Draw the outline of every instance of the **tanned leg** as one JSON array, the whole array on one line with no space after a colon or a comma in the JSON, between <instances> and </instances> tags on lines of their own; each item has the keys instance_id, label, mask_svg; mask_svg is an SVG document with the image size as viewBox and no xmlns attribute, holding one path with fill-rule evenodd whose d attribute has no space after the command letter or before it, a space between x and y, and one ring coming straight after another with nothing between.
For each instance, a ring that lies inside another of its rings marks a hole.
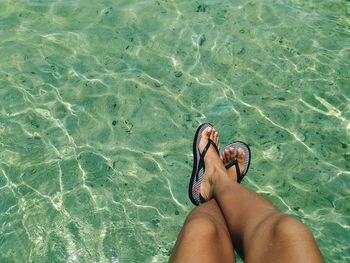
<instances>
[{"instance_id":1,"label":"tanned leg","mask_svg":"<svg viewBox=\"0 0 350 263\"><path fill-rule=\"evenodd\" d=\"M215 200L213 199L193 209L187 218L175 244L169 262L175 263L207 263L226 262L230 263L235 262L234 251L229 232L224 218ZM205 139L205 144L210 137L218 147L218 135L212 128ZM203 144L200 144L200 151L204 148Z\"/></svg>"},{"instance_id":2,"label":"tanned leg","mask_svg":"<svg viewBox=\"0 0 350 263\"><path fill-rule=\"evenodd\" d=\"M235 262L234 250L226 223L218 206L215 200L210 200L204 204L194 208L186 220L173 249L169 262L174 263L214 263L219 262L226 263L231 263Z\"/></svg>"},{"instance_id":3,"label":"tanned leg","mask_svg":"<svg viewBox=\"0 0 350 263\"><path fill-rule=\"evenodd\" d=\"M314 239L312 234L305 225L292 217L276 210L272 204L254 192L237 183L233 175L229 176L221 160L217 155L212 146L206 154L205 161L206 170L204 179L201 188L201 194L207 200L214 198L217 202L223 214L236 250L244 258L245 262L311 262L323 262L321 254ZM243 170L244 151L239 148L236 157ZM203 141L210 136L209 132L206 130L202 133Z\"/></svg>"}]
</instances>

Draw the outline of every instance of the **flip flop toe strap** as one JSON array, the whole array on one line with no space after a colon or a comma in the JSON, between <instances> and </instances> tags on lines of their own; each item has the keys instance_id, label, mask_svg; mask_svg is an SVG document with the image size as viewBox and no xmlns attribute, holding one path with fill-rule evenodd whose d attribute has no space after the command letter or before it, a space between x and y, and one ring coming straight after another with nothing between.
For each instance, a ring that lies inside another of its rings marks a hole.
<instances>
[{"instance_id":1,"label":"flip flop toe strap","mask_svg":"<svg viewBox=\"0 0 350 263\"><path fill-rule=\"evenodd\" d=\"M242 180L244 176L245 175L241 174L238 162L237 161L236 159L235 161L235 165L234 163L236 170L237 177L237 181L239 184Z\"/></svg>"},{"instance_id":2,"label":"flip flop toe strap","mask_svg":"<svg viewBox=\"0 0 350 263\"><path fill-rule=\"evenodd\" d=\"M198 166L198 171L202 169L202 167L205 171L205 164L204 160L205 156L211 145L213 145L216 151L219 156L219 151L215 143L210 139L209 138L208 142L202 152L203 153L198 153L200 154L200 158ZM196 179L197 183L199 179L199 176L198 178L199 172L197 172L196 175Z\"/></svg>"},{"instance_id":3,"label":"flip flop toe strap","mask_svg":"<svg viewBox=\"0 0 350 263\"><path fill-rule=\"evenodd\" d=\"M224 167L227 169L228 169L233 166L235 166L237 177L237 181L239 184L242 180L244 176L244 174L241 174L239 166L237 159L233 160L233 161Z\"/></svg>"}]
</instances>

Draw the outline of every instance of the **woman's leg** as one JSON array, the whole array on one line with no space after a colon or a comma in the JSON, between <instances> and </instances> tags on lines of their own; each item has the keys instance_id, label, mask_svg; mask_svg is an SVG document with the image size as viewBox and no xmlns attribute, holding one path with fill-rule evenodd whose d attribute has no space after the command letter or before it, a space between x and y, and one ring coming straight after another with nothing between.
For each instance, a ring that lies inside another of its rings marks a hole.
<instances>
[{"instance_id":1,"label":"woman's leg","mask_svg":"<svg viewBox=\"0 0 350 263\"><path fill-rule=\"evenodd\" d=\"M224 218L215 200L213 199L200 206L193 209L187 218L175 244L170 261L171 262L179 262L184 263L189 262L193 263L216 262L235 262L234 251L229 231ZM210 137L219 148L219 140L218 135L214 130L210 135Z\"/></svg>"},{"instance_id":2,"label":"woman's leg","mask_svg":"<svg viewBox=\"0 0 350 263\"><path fill-rule=\"evenodd\" d=\"M228 175L222 161L217 155L213 147L210 147L205 158L206 172L201 188L201 194L207 200L214 198L217 202L223 214L236 250L243 258L247 262L323 262L321 254L311 233L305 225L292 217L282 213L276 210L271 203L252 191L237 183L233 177ZM202 140L199 147L206 144L213 131L207 128L202 135ZM242 165L244 158L244 151L238 150L237 158L238 163Z\"/></svg>"},{"instance_id":3,"label":"woman's leg","mask_svg":"<svg viewBox=\"0 0 350 263\"><path fill-rule=\"evenodd\" d=\"M210 262L214 263L219 262L226 263L231 263L235 262L234 250L232 244L229 232L224 218L215 200L213 199L193 209L187 218L175 244L169 262L190 263L203 263Z\"/></svg>"}]
</instances>

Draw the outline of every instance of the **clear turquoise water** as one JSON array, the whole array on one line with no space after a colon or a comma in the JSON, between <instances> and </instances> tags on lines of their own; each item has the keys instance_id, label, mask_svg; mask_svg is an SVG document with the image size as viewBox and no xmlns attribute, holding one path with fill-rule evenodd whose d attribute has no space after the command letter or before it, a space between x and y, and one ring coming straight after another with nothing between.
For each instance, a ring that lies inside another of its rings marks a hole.
<instances>
[{"instance_id":1,"label":"clear turquoise water","mask_svg":"<svg viewBox=\"0 0 350 263\"><path fill-rule=\"evenodd\" d=\"M350 2L345 0L321 1L278 0L192 1L97 1L8 1L2 0L0 6L0 262L166 262L185 217L193 207L187 197L187 186L192 167L191 147L193 134L199 123L211 121L219 131L223 145L235 139L245 140L251 145L253 156L251 169L244 184L273 202L278 208L299 218L312 230L327 262L350 262L350 256L350 140Z\"/></svg>"}]
</instances>

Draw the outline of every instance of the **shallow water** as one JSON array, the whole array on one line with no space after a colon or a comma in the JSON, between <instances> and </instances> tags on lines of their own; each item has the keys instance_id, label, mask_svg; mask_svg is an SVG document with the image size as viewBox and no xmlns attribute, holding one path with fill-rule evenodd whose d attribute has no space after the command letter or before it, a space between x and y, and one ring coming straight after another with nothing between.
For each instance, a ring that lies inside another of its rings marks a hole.
<instances>
[{"instance_id":1,"label":"shallow water","mask_svg":"<svg viewBox=\"0 0 350 263\"><path fill-rule=\"evenodd\" d=\"M0 262L166 262L185 217L193 207L187 196L187 186L192 167L191 145L195 129L201 122L212 122L219 131L222 145L238 139L250 143L253 156L251 168L243 184L270 200L280 209L299 218L312 230L327 262L350 262L349 210L350 182L350 2L345 0L325 1L273 0L231 1L103 1L93 4L89 1L0 1L0 242Z\"/></svg>"}]
</instances>

